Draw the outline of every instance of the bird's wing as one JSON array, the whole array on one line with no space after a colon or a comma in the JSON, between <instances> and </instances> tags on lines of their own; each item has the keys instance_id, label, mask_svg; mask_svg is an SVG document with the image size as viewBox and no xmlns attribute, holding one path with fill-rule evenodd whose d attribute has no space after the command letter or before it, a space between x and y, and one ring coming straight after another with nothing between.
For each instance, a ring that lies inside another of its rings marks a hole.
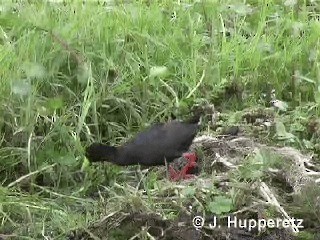
<instances>
[{"instance_id":1,"label":"bird's wing","mask_svg":"<svg viewBox=\"0 0 320 240\"><path fill-rule=\"evenodd\" d=\"M121 162L126 162L127 164L129 160L133 163L140 163L144 165L162 165L164 157L170 162L175 158L180 157L184 151L188 150L189 147L193 139L197 132L197 124L189 124L177 122L171 122L166 124L158 124L154 125L149 129L145 131L138 134L137 136L122 147L121 156Z\"/></svg>"},{"instance_id":2,"label":"bird's wing","mask_svg":"<svg viewBox=\"0 0 320 240\"><path fill-rule=\"evenodd\" d=\"M127 143L129 144L140 145L144 145L154 143L156 144L159 141L166 138L167 130L162 126L166 125L162 123L159 123L152 126L152 127L136 135L136 137L129 142Z\"/></svg>"}]
</instances>

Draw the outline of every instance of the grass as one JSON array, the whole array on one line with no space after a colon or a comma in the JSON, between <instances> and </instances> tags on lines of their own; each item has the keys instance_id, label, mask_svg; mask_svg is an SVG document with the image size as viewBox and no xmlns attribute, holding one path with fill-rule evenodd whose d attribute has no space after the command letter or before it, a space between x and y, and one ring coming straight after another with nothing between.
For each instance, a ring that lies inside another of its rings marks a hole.
<instances>
[{"instance_id":1,"label":"grass","mask_svg":"<svg viewBox=\"0 0 320 240\"><path fill-rule=\"evenodd\" d=\"M195 196L199 203L197 207L200 212L216 212L215 195L236 201L237 194L227 194L213 188L204 193L196 187L180 186L163 180L157 171L153 171L145 177L142 184L144 191L127 183L129 177L123 174L124 168L109 165L85 166L84 146L94 139L112 144L119 145L146 126L159 121L166 121L172 114L183 117L194 103L212 103L226 114L224 125L235 124L240 119L233 113L268 106L271 90L275 88L277 99L288 102L289 110L285 112L276 112L277 121L284 125L277 130L284 139L279 140L276 135L263 139L278 145L290 145L301 149L319 151L316 135L309 137L317 131L307 132L311 124L319 115L319 20L319 4L315 1L271 1L227 1L191 1L185 4L178 1L136 1L123 3L119 1L103 4L88 2L84 5L73 0L65 4L36 1L1 2L0 29L0 125L1 129L0 168L1 189L0 194L0 234L16 234L19 239L42 239L46 236L56 239L64 239L75 229L88 229L91 223L103 216L117 216L120 212L139 211L158 213L165 218L173 219L188 200ZM294 138L287 138L290 132Z\"/></svg>"}]
</instances>

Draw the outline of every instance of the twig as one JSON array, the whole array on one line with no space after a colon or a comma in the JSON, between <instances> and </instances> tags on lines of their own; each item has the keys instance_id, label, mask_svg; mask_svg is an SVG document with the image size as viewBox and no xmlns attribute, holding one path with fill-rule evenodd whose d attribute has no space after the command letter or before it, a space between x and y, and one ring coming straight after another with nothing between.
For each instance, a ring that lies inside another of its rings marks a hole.
<instances>
[{"instance_id":1,"label":"twig","mask_svg":"<svg viewBox=\"0 0 320 240\"><path fill-rule=\"evenodd\" d=\"M263 182L260 183L260 187L259 189L262 196L266 199L268 203L276 207L277 210L288 220L289 220L291 226L291 230L296 233L300 231L299 230L298 227L290 220L292 219L280 204L277 200L275 196L272 192L270 188Z\"/></svg>"}]
</instances>

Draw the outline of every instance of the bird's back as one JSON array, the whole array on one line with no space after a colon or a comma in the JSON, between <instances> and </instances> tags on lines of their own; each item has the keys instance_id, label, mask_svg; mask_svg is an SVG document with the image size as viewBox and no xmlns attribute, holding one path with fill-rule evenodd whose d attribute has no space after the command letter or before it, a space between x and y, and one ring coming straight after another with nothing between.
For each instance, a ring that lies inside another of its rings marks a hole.
<instances>
[{"instance_id":1,"label":"bird's back","mask_svg":"<svg viewBox=\"0 0 320 240\"><path fill-rule=\"evenodd\" d=\"M132 140L119 149L118 163L122 165L137 164L137 163L148 166L155 165L164 165L164 157L169 162L178 157L188 150L198 130L198 124L192 123L188 123L173 121L172 122L163 124L163 123L156 124L149 129L139 134Z\"/></svg>"}]
</instances>

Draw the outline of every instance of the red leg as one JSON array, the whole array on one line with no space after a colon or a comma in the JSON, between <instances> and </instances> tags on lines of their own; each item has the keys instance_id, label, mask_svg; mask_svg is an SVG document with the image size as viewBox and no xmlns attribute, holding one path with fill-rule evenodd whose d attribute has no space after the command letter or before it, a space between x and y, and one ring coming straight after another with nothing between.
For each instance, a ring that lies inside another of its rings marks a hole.
<instances>
[{"instance_id":1,"label":"red leg","mask_svg":"<svg viewBox=\"0 0 320 240\"><path fill-rule=\"evenodd\" d=\"M180 174L176 171L175 170L172 166L169 166L169 177L171 181L177 181L179 178Z\"/></svg>"},{"instance_id":2,"label":"red leg","mask_svg":"<svg viewBox=\"0 0 320 240\"><path fill-rule=\"evenodd\" d=\"M196 164L197 158L195 153L184 153L183 156L185 158L188 160L187 164L184 166L180 172L176 172L170 165L170 171L169 169L170 175L170 179L173 181L177 181L181 179L189 179L194 177L194 175L188 173L193 169L193 168L197 166L197 162Z\"/></svg>"},{"instance_id":3,"label":"red leg","mask_svg":"<svg viewBox=\"0 0 320 240\"><path fill-rule=\"evenodd\" d=\"M186 158L189 162L196 163L197 159L197 157L195 153L185 153L184 152L183 157Z\"/></svg>"},{"instance_id":4,"label":"red leg","mask_svg":"<svg viewBox=\"0 0 320 240\"><path fill-rule=\"evenodd\" d=\"M182 169L180 173L181 178L184 179L189 179L193 177L195 176L193 174L189 174L189 173L192 169L196 167L197 164L194 162L188 162Z\"/></svg>"}]
</instances>

